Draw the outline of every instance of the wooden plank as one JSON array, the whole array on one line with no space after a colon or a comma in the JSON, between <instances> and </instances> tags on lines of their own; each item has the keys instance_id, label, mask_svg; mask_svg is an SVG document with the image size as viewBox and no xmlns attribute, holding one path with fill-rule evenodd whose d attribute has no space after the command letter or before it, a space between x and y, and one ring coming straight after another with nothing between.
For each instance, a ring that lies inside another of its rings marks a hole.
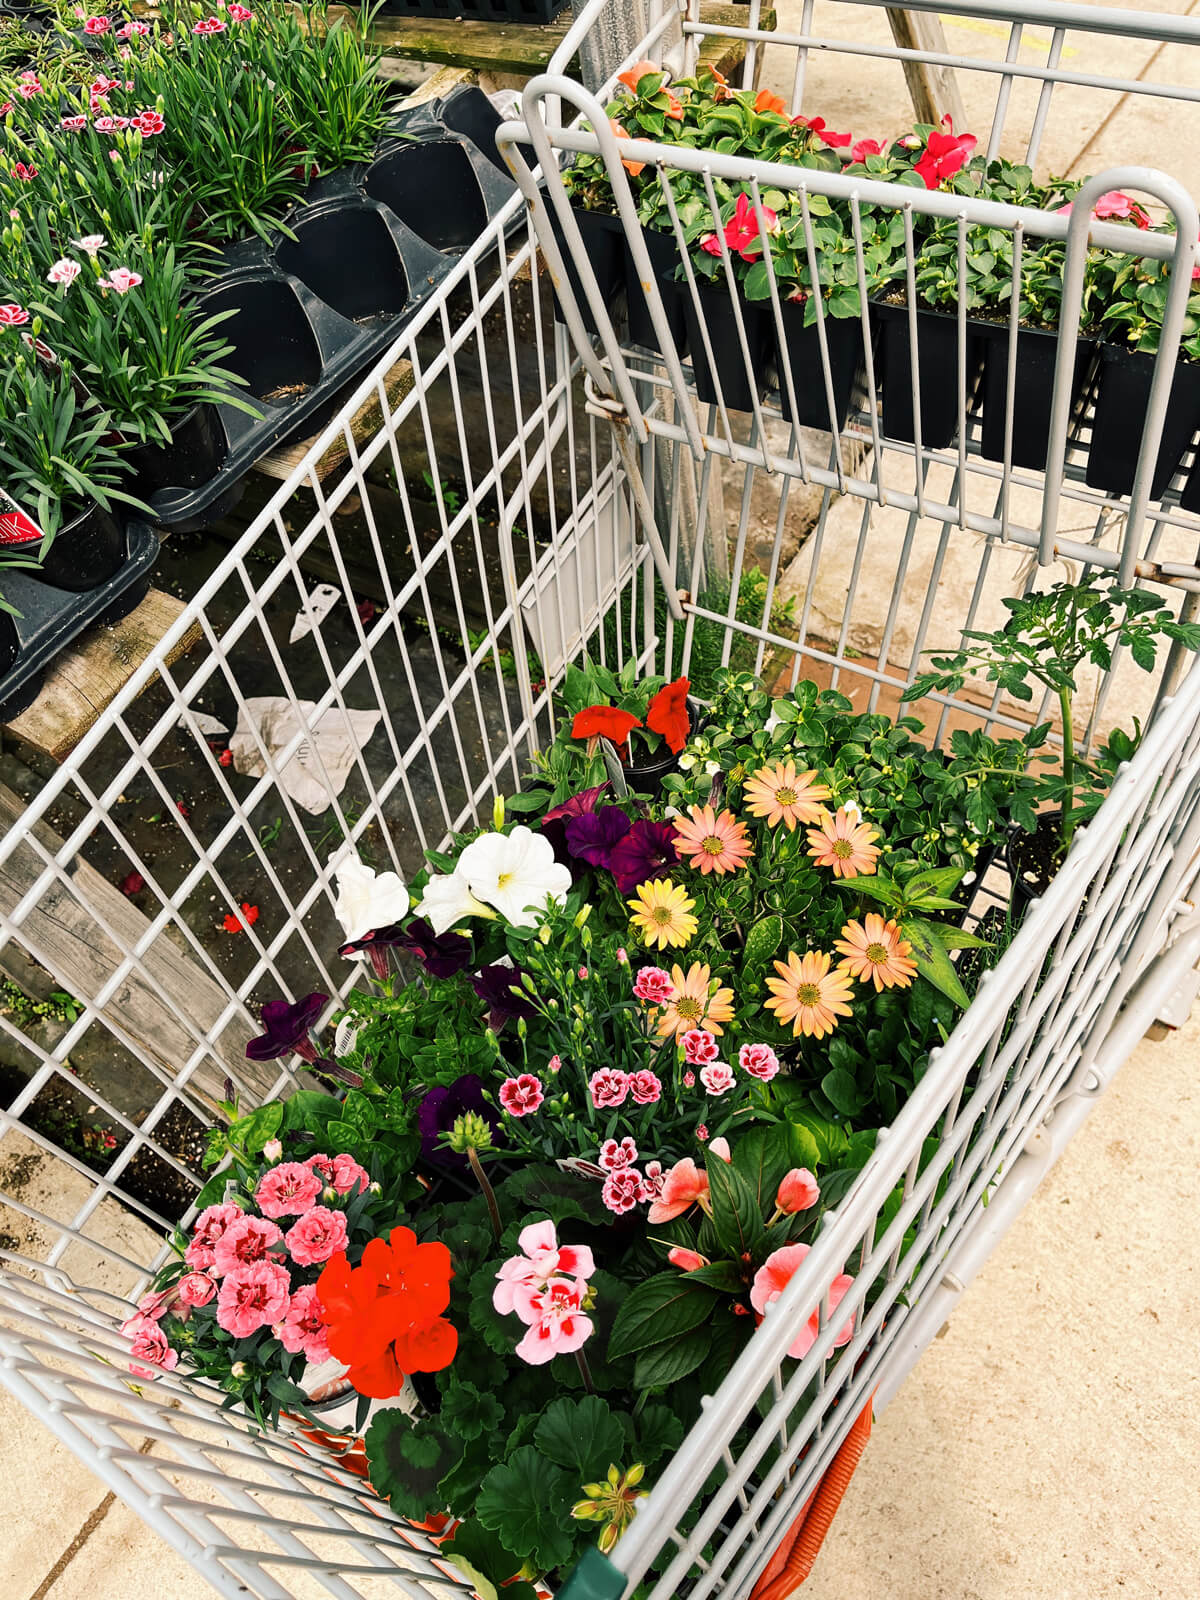
<instances>
[{"instance_id":1,"label":"wooden plank","mask_svg":"<svg viewBox=\"0 0 1200 1600\"><path fill-rule=\"evenodd\" d=\"M133 611L115 624L91 626L57 657L35 702L6 725L9 732L62 762L154 649L185 608L183 601L153 588ZM170 651L166 665L172 664L199 641L202 630L194 624Z\"/></svg>"},{"instance_id":2,"label":"wooden plank","mask_svg":"<svg viewBox=\"0 0 1200 1600\"><path fill-rule=\"evenodd\" d=\"M903 67L917 121L937 125L946 114L952 117L954 130L961 134L967 130L967 118L956 77L952 69L927 63L905 61ZM948 48L941 20L935 13L917 12L888 7L887 15L895 42L902 48L948 54Z\"/></svg>"},{"instance_id":3,"label":"wooden plank","mask_svg":"<svg viewBox=\"0 0 1200 1600\"><path fill-rule=\"evenodd\" d=\"M77 854L66 867L71 887L56 879L25 919L11 946L0 950L0 970L11 971L19 982L23 964L22 931L32 953L63 989L85 999L96 996L124 958L118 945L101 931L95 918L98 913L129 948L150 928L149 919L123 894ZM104 1010L141 1054L173 1076L195 1050L195 1038L184 1019L203 1032L212 1027L229 1002L225 989L166 936L159 936L141 958L142 967L165 992L165 1000L136 968L123 980ZM271 1067L246 1060L245 1044L258 1030L235 1015L191 1078L192 1089L219 1101L227 1070L265 1094L274 1080ZM0 907L8 916L45 870L40 854L24 842L0 868ZM0 783L0 830L26 830L24 800ZM32 833L48 851L59 852L64 842L46 823L37 823Z\"/></svg>"},{"instance_id":4,"label":"wooden plank","mask_svg":"<svg viewBox=\"0 0 1200 1600\"><path fill-rule=\"evenodd\" d=\"M255 464L257 471L270 478L286 482L311 449L319 435L315 434L292 444L268 453ZM365 443L383 427L383 410L377 393L372 393L355 414L350 424L351 434L356 444ZM342 467L349 458L349 448L343 431L336 436L311 469L322 483ZM389 407L394 409L411 390L414 382L412 363L403 359L390 369L384 382ZM309 487L306 479L301 487Z\"/></svg>"}]
</instances>

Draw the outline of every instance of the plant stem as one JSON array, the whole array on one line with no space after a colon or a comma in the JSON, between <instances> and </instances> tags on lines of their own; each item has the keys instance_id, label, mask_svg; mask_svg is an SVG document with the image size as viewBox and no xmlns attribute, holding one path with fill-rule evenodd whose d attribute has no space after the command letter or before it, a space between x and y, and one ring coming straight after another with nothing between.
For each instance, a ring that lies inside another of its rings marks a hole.
<instances>
[{"instance_id":1,"label":"plant stem","mask_svg":"<svg viewBox=\"0 0 1200 1600\"><path fill-rule=\"evenodd\" d=\"M1074 766L1075 762L1070 688L1062 687L1058 694L1062 720L1064 800L1062 831L1062 843L1064 853L1069 849L1074 829Z\"/></svg>"},{"instance_id":2,"label":"plant stem","mask_svg":"<svg viewBox=\"0 0 1200 1600\"><path fill-rule=\"evenodd\" d=\"M496 1196L473 1147L468 1147L466 1152L469 1163L483 1193L490 1217L495 1237L499 1241L503 1230Z\"/></svg>"},{"instance_id":3,"label":"plant stem","mask_svg":"<svg viewBox=\"0 0 1200 1600\"><path fill-rule=\"evenodd\" d=\"M582 1348L575 1350L575 1356L586 1392L590 1394L596 1393L590 1369Z\"/></svg>"}]
</instances>

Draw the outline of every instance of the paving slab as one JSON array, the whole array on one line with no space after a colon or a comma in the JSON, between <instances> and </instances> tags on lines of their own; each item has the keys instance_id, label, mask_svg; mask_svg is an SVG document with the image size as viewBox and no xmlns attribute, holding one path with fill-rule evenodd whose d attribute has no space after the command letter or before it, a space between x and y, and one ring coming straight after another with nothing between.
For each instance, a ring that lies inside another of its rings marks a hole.
<instances>
[{"instance_id":1,"label":"paving slab","mask_svg":"<svg viewBox=\"0 0 1200 1600\"><path fill-rule=\"evenodd\" d=\"M0 1592L9 1600L28 1600L87 1519L104 1500L106 1492L101 1480L0 1384L0 1436L4 1441L6 1465L5 1514L0 1531Z\"/></svg>"}]
</instances>

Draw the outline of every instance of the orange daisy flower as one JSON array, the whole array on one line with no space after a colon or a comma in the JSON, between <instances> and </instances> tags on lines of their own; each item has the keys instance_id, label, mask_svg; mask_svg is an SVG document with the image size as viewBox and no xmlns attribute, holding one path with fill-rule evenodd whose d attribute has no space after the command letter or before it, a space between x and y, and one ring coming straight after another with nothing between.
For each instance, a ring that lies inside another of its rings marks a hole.
<instances>
[{"instance_id":1,"label":"orange daisy flower","mask_svg":"<svg viewBox=\"0 0 1200 1600\"><path fill-rule=\"evenodd\" d=\"M879 848L872 842L880 836L878 831L858 821L843 807L839 807L835 817L824 812L819 828L808 831L809 854L818 865L831 867L835 876L850 879L862 874L869 875L875 872Z\"/></svg>"},{"instance_id":2,"label":"orange daisy flower","mask_svg":"<svg viewBox=\"0 0 1200 1600\"><path fill-rule=\"evenodd\" d=\"M725 809L718 818L712 806L700 807L694 805L689 808L691 819L675 818L676 848L679 855L691 857L691 864L703 874L731 872L740 869L753 853L746 826Z\"/></svg>"},{"instance_id":3,"label":"orange daisy flower","mask_svg":"<svg viewBox=\"0 0 1200 1600\"><path fill-rule=\"evenodd\" d=\"M853 992L849 978L839 970L831 972L831 957L823 952L808 952L802 958L790 950L786 962L774 961L774 967L779 976L765 980L774 997L765 1003L782 1025L792 1024L794 1034L822 1038L837 1026L838 1018L852 1015L850 1002Z\"/></svg>"},{"instance_id":4,"label":"orange daisy flower","mask_svg":"<svg viewBox=\"0 0 1200 1600\"><path fill-rule=\"evenodd\" d=\"M825 785L814 782L816 771L811 769L798 774L794 762L790 760L758 770L744 788L750 814L765 819L769 827L774 828L782 821L791 833L798 822L808 824L820 822L825 810L819 802L831 798L831 792Z\"/></svg>"},{"instance_id":5,"label":"orange daisy flower","mask_svg":"<svg viewBox=\"0 0 1200 1600\"><path fill-rule=\"evenodd\" d=\"M717 1036L724 1032L720 1024L734 1017L733 992L729 987L713 987L710 966L694 962L686 975L678 965L671 968L672 995L658 1024L658 1035L663 1038L673 1035L677 1038L692 1029L704 1029Z\"/></svg>"},{"instance_id":6,"label":"orange daisy flower","mask_svg":"<svg viewBox=\"0 0 1200 1600\"><path fill-rule=\"evenodd\" d=\"M842 930L842 938L836 941L834 947L846 958L839 964L841 970L864 982L873 982L877 992L891 986L910 987L917 970L916 963L910 959L912 945L901 936L898 924L893 920L885 920L878 913L868 913L862 923L852 919Z\"/></svg>"}]
</instances>

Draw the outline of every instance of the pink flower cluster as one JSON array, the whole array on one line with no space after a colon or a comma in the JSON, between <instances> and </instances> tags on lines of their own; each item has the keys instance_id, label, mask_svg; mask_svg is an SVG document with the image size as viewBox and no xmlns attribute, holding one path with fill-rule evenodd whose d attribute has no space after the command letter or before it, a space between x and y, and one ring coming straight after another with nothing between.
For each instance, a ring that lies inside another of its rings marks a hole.
<instances>
[{"instance_id":1,"label":"pink flower cluster","mask_svg":"<svg viewBox=\"0 0 1200 1600\"><path fill-rule=\"evenodd\" d=\"M514 1351L527 1364L544 1365L556 1355L580 1350L594 1329L586 1310L588 1281L596 1269L590 1248L558 1245L554 1223L546 1221L525 1227L517 1237L522 1254L509 1259L499 1269L492 1302L501 1315L516 1314L528 1329Z\"/></svg>"},{"instance_id":2,"label":"pink flower cluster","mask_svg":"<svg viewBox=\"0 0 1200 1600\"><path fill-rule=\"evenodd\" d=\"M588 1083L595 1109L608 1109L621 1106L629 1096L636 1105L643 1106L655 1103L661 1098L662 1086L660 1079L650 1070L644 1069L629 1074L617 1069L604 1068L594 1073Z\"/></svg>"},{"instance_id":3,"label":"pink flower cluster","mask_svg":"<svg viewBox=\"0 0 1200 1600\"><path fill-rule=\"evenodd\" d=\"M602 1191L602 1198L608 1209L618 1215L626 1213L640 1203L651 1203L658 1198L664 1181L662 1165L657 1161L647 1161L644 1171L637 1166L639 1153L633 1137L625 1136L620 1141L610 1138L601 1145L597 1163L607 1174Z\"/></svg>"}]
</instances>

